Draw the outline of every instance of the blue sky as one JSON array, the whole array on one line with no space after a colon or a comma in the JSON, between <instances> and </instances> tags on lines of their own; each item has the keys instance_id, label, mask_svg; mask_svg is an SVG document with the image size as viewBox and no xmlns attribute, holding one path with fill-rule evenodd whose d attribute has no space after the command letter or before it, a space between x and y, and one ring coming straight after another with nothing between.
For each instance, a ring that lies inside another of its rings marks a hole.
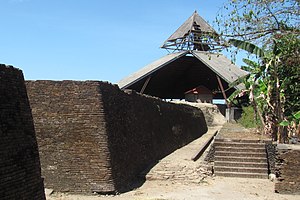
<instances>
[{"instance_id":1,"label":"blue sky","mask_svg":"<svg viewBox=\"0 0 300 200\"><path fill-rule=\"evenodd\" d=\"M112 1L106 0L0 0L0 27L0 63L12 65L22 69L26 80L102 80L114 83L162 56L167 54L167 51L159 48L162 43L195 11L212 25L218 11L227 0L215 0L211 1L203 0L116 0Z\"/></svg>"}]
</instances>

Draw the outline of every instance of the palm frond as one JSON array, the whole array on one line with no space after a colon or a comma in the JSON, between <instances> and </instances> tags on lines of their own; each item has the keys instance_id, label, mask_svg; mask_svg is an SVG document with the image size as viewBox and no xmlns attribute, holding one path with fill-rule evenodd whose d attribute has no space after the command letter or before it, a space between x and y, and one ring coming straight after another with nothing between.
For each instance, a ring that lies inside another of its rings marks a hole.
<instances>
[{"instance_id":1,"label":"palm frond","mask_svg":"<svg viewBox=\"0 0 300 200\"><path fill-rule=\"evenodd\" d=\"M249 78L250 74L246 74L246 75L240 77L231 83L229 85L230 89L232 87L234 87L240 84L245 82L245 80L247 80Z\"/></svg>"},{"instance_id":2,"label":"palm frond","mask_svg":"<svg viewBox=\"0 0 300 200\"><path fill-rule=\"evenodd\" d=\"M244 50L259 57L260 58L264 58L264 51L262 49L255 45L249 42L244 41L235 39L231 39L230 38L229 43L236 47Z\"/></svg>"}]
</instances>

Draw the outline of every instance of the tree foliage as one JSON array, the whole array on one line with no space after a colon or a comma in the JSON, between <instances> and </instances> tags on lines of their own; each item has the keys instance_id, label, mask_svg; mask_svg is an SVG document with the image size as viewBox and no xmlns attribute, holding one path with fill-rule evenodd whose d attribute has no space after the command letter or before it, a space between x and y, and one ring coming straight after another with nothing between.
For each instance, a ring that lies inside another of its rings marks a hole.
<instances>
[{"instance_id":1,"label":"tree foliage","mask_svg":"<svg viewBox=\"0 0 300 200\"><path fill-rule=\"evenodd\" d=\"M255 113L258 114L262 123L265 128L265 132L273 136L273 139L281 142L285 142L287 138L287 126L279 126L285 124L290 124L291 120L295 126L291 128L294 132L297 128L295 124L300 126L299 119L294 117L296 113L300 110L300 19L300 0L229 0L229 4L225 5L223 11L226 15L220 13L216 20L218 22L222 36L229 41L229 44L246 51L257 56L258 60L243 59L246 65L242 67L250 73L236 82L243 80ZM232 54L236 53L235 49Z\"/></svg>"},{"instance_id":2,"label":"tree foliage","mask_svg":"<svg viewBox=\"0 0 300 200\"><path fill-rule=\"evenodd\" d=\"M300 54L300 39L294 35L285 35L273 39L274 41L271 49L264 50L248 42L232 39L230 40L230 44L256 55L261 59L259 63L246 59L243 61L248 65L241 67L251 73L243 77L233 84L239 84L242 80L247 90L243 91L248 93L251 105L253 106L255 116L258 115L265 129L265 133L272 135L273 139L284 143L287 139L287 128L289 128L291 132L295 133L297 129L295 125L299 124L299 118L295 117L295 113L300 110L300 64L299 60ZM278 126L280 125L286 125L287 123L294 126Z\"/></svg>"},{"instance_id":3,"label":"tree foliage","mask_svg":"<svg viewBox=\"0 0 300 200\"><path fill-rule=\"evenodd\" d=\"M279 33L282 34L287 34L294 33L299 34L300 20L299 16L300 12L300 0L229 0L228 4L224 5L223 9L221 9L215 21L219 24L219 30L222 36L229 38L233 38L245 41L249 41L257 45L272 43L272 38Z\"/></svg>"}]
</instances>

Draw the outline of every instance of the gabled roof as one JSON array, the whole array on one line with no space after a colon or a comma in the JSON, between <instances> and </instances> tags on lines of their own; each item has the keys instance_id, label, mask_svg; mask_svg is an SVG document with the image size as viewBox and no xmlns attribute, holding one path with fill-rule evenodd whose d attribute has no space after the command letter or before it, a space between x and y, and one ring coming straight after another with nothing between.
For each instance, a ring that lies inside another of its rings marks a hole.
<instances>
[{"instance_id":1,"label":"gabled roof","mask_svg":"<svg viewBox=\"0 0 300 200\"><path fill-rule=\"evenodd\" d=\"M246 75L248 73L247 72L241 69L232 63L228 58L221 54L204 52L197 51L193 51L192 54L201 61L208 67L217 74L217 75L228 83L232 83L239 78ZM245 87L241 84L235 87L237 89L242 89Z\"/></svg>"},{"instance_id":2,"label":"gabled roof","mask_svg":"<svg viewBox=\"0 0 300 200\"><path fill-rule=\"evenodd\" d=\"M147 65L141 69L125 78L119 81L118 85L121 89L125 89L129 87L135 83L155 72L169 63L187 54L188 52L186 51L184 52L180 52L169 54Z\"/></svg>"},{"instance_id":3,"label":"gabled roof","mask_svg":"<svg viewBox=\"0 0 300 200\"><path fill-rule=\"evenodd\" d=\"M132 89L139 92L149 77L149 85L148 82L144 93L162 98L179 98L183 97L185 92L194 88L200 85L203 85L212 91L217 90L219 86L217 80L216 75L221 78L225 90L228 90L227 95L229 95L236 89L229 89L228 85L240 77L246 75L247 73L239 68L223 55L214 53L195 51L185 51L181 52L173 53L165 56L146 66L140 70L121 80L118 84L121 89ZM243 89L242 85L235 87L241 89ZM222 98L221 94L218 98Z\"/></svg>"},{"instance_id":4,"label":"gabled roof","mask_svg":"<svg viewBox=\"0 0 300 200\"><path fill-rule=\"evenodd\" d=\"M169 41L176 40L176 39L185 37L188 34L192 31L196 31L200 30L201 32L208 33L216 33L216 32L203 18L198 15L197 11L195 11L192 16L190 16L174 33L166 40Z\"/></svg>"}]
</instances>

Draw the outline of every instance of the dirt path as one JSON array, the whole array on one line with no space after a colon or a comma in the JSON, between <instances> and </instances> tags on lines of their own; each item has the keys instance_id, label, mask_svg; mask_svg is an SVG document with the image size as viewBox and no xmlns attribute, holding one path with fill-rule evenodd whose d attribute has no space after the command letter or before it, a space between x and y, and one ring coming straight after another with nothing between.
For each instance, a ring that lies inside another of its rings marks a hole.
<instances>
[{"instance_id":1,"label":"dirt path","mask_svg":"<svg viewBox=\"0 0 300 200\"><path fill-rule=\"evenodd\" d=\"M160 161L157 165L153 167L147 175L148 180L140 187L132 191L122 194L114 196L104 196L96 195L92 196L74 195L54 193L46 198L49 200L186 200L220 200L249 200L296 200L300 199L300 196L284 195L278 194L274 192L274 183L267 179L224 178L207 176L207 171L205 170L205 164L202 156L198 161L194 162L191 159L199 149L206 141L219 127L209 128L209 131L200 138L194 141L182 148L177 150Z\"/></svg>"},{"instance_id":2,"label":"dirt path","mask_svg":"<svg viewBox=\"0 0 300 200\"><path fill-rule=\"evenodd\" d=\"M299 200L300 196L284 195L274 193L274 183L266 179L255 179L233 178L226 178L217 177L213 178L209 178L198 184L182 184L169 181L146 181L143 186L137 189L127 193L115 196L84 196L76 195L54 194L47 198L50 200L200 200L240 200Z\"/></svg>"}]
</instances>

